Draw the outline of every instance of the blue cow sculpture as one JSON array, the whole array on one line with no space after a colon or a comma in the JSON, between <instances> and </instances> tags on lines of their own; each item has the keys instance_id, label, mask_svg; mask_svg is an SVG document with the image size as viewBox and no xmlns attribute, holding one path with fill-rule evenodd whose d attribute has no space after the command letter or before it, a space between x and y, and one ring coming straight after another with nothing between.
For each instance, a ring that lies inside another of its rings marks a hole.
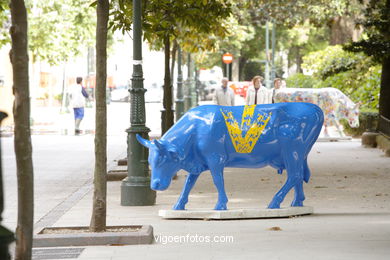
<instances>
[{"instance_id":1,"label":"blue cow sculpture","mask_svg":"<svg viewBox=\"0 0 390 260\"><path fill-rule=\"evenodd\" d=\"M305 198L303 188L303 181L309 182L310 172L307 163L307 156L320 133L324 118L322 110L312 103L297 103L283 103L234 107L211 105L200 106L190 110L158 140L148 141L137 134L137 139L141 144L149 149L149 162L152 171L151 178L151 189L156 190L164 190L168 188L173 177L179 170L185 169L188 173L181 195L172 209L179 210L184 210L189 194L200 174L207 170L211 171L213 181L218 191L218 200L214 210L226 210L228 200L225 190L223 172L225 167L254 168L260 168L269 165L277 169L280 175L285 168L287 172L287 178L285 184L276 194L267 208L280 208L280 204L291 189L295 188L295 195L291 206L302 206Z\"/></svg>"}]
</instances>

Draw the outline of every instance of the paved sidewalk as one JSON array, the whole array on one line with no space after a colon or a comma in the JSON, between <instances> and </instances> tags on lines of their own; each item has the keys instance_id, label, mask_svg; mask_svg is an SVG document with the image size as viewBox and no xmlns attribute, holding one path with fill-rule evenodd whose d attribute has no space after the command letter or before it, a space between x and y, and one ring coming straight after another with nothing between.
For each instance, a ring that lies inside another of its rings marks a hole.
<instances>
[{"instance_id":1,"label":"paved sidewalk","mask_svg":"<svg viewBox=\"0 0 390 260\"><path fill-rule=\"evenodd\" d=\"M131 246L110 246L86 247L77 259L112 260L125 260L136 257L142 259L307 259L388 259L390 252L390 159L383 156L380 150L362 148L358 139L353 141L329 143L316 143L309 157L309 166L313 174L309 183L304 185L306 196L305 205L313 206L315 214L296 218L236 220L221 221L183 220L165 220L158 217L158 209L170 209L178 197L185 178L185 173L180 171L178 180L173 181L168 191L158 192L156 205L143 207L120 207L120 182L108 182L108 225L152 224L158 241L151 245ZM229 199L228 208L265 208L275 193L281 186L285 179L285 174L279 175L272 169L268 167L261 169L225 169L226 188ZM217 194L209 173L205 172L199 179L189 199L188 208L213 208L217 198ZM89 225L92 202L92 190L61 217L53 226L72 226ZM288 207L293 197L289 193L283 205ZM175 236L182 241L173 242ZM205 242L209 238L212 242Z\"/></svg>"}]
</instances>

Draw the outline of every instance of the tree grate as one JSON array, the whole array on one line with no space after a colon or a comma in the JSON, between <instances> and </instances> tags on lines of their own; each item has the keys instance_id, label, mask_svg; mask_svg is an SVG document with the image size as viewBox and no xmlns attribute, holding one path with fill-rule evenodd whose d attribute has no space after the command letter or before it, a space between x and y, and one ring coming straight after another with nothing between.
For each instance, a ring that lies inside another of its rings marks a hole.
<instances>
[{"instance_id":1,"label":"tree grate","mask_svg":"<svg viewBox=\"0 0 390 260\"><path fill-rule=\"evenodd\" d=\"M73 259L78 258L85 248L48 248L46 249L33 249L32 252L32 260L42 260L67 259Z\"/></svg>"}]
</instances>

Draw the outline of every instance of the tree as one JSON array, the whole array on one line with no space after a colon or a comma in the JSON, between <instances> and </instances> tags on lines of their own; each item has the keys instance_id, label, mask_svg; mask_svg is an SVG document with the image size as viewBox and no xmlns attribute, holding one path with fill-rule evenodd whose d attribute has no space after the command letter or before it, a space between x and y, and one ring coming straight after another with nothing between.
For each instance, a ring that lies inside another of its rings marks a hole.
<instances>
[{"instance_id":1,"label":"tree","mask_svg":"<svg viewBox=\"0 0 390 260\"><path fill-rule=\"evenodd\" d=\"M26 260L31 259L32 251L32 242L34 206L32 148L30 130L30 106L29 87L28 64L28 55L27 46L28 42L27 31L27 11L23 0L11 0L10 4L12 25L10 29L10 33L12 41L12 47L10 55L13 71L13 89L15 97L13 111L15 125L14 130L15 137L14 141L17 170L18 194L18 216L16 232L17 242L16 240L15 257L16 260Z\"/></svg>"},{"instance_id":2,"label":"tree","mask_svg":"<svg viewBox=\"0 0 390 260\"><path fill-rule=\"evenodd\" d=\"M28 8L31 14L29 17L29 49L32 54L33 63L39 60L45 61L52 65L68 61L72 57L78 56L82 51L83 46L87 47L93 45L94 41L93 32L95 25L94 16L88 0L84 0L37 0L33 1L28 1Z\"/></svg>"},{"instance_id":3,"label":"tree","mask_svg":"<svg viewBox=\"0 0 390 260\"><path fill-rule=\"evenodd\" d=\"M109 0L98 0L96 11L97 16L96 37L96 87L95 91L96 101L96 112L95 155L94 187L93 208L90 226L90 230L94 232L101 232L106 230L106 201L107 179L107 117L106 94L107 68L107 36L108 28L109 6Z\"/></svg>"},{"instance_id":4,"label":"tree","mask_svg":"<svg viewBox=\"0 0 390 260\"><path fill-rule=\"evenodd\" d=\"M274 19L278 24L282 24L291 28L292 27L298 24L302 24L309 20L313 26L320 27L327 26L331 32L330 33L329 43L332 45L344 43L351 39L355 40L359 33L357 32L355 27L354 18L361 14L361 5L355 0L303 0L296 0L292 1L288 0L275 0L271 1L267 0L249 0L244 1L252 14L257 16L257 19L264 22L266 20Z\"/></svg>"},{"instance_id":5,"label":"tree","mask_svg":"<svg viewBox=\"0 0 390 260\"><path fill-rule=\"evenodd\" d=\"M63 108L65 105L65 77L66 65L69 59L78 56L86 47L93 46L94 42L93 31L95 27L94 15L89 0L35 0L33 1L27 1L27 7L29 11L29 50L31 54L32 62L32 79L33 85L38 86L40 77L39 72L41 66L35 66L42 61L54 65L62 64L63 68L63 75L62 98Z\"/></svg>"},{"instance_id":6,"label":"tree","mask_svg":"<svg viewBox=\"0 0 390 260\"><path fill-rule=\"evenodd\" d=\"M381 131L386 131L385 133L389 134L388 123L390 120L390 44L390 0L372 0L366 3L366 7L364 13L364 18L361 22L365 29L365 36L362 40L346 45L345 49L350 51L357 52L361 51L374 58L374 60L382 65L381 84L379 102L379 108L380 120L379 127Z\"/></svg>"},{"instance_id":7,"label":"tree","mask_svg":"<svg viewBox=\"0 0 390 260\"><path fill-rule=\"evenodd\" d=\"M225 28L221 25L221 21L230 15L231 11L229 1L227 0L206 0L202 1L196 0L182 0L178 1L168 0L151 0L144 3L143 7L142 26L144 34L144 38L155 48L164 48L165 58L164 94L163 105L165 110L162 120L162 134L170 128L174 122L174 114L172 108L173 104L172 87L172 80L170 74L170 62L171 42L177 38L179 44L183 45L183 49L188 51L201 48L199 38L203 36L217 35L222 36L226 33ZM113 5L114 9L111 13L113 16L110 26L113 30L119 29L123 32L130 31L131 27L132 7L130 1L118 0L117 4ZM204 48L209 45L206 44Z\"/></svg>"}]
</instances>

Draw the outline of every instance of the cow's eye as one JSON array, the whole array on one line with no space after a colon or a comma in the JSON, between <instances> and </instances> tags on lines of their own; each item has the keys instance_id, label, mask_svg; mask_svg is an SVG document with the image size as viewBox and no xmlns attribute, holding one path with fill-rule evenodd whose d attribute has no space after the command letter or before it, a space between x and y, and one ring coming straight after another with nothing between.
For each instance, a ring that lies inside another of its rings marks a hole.
<instances>
[{"instance_id":1,"label":"cow's eye","mask_svg":"<svg viewBox=\"0 0 390 260\"><path fill-rule=\"evenodd\" d=\"M167 157L166 155L162 155L164 156L160 156L157 162L157 165L161 165L162 164L166 161Z\"/></svg>"}]
</instances>

